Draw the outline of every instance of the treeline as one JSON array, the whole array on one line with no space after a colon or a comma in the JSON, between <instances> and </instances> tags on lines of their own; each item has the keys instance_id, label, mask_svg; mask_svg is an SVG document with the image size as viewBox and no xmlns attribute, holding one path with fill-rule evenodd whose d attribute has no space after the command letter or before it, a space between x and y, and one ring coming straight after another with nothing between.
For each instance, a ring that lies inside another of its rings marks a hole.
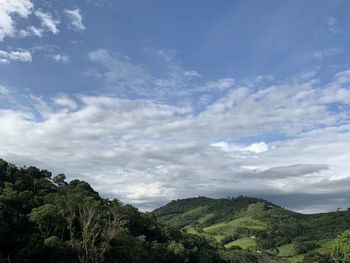
<instances>
[{"instance_id":1,"label":"treeline","mask_svg":"<svg viewBox=\"0 0 350 263\"><path fill-rule=\"evenodd\" d=\"M102 199L91 187L87 182L76 180L66 183L63 173L53 177L50 172L33 167L19 168L0 159L0 262L129 262L222 262L217 247L203 237L187 234L177 229L158 223L150 213L142 213L130 205L124 205L117 200Z\"/></svg>"}]
</instances>

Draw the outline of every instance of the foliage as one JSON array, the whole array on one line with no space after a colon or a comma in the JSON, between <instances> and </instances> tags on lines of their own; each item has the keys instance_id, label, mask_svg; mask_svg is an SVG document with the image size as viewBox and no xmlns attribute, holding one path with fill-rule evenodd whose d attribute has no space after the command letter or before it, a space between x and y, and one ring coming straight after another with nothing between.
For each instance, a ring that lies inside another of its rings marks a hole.
<instances>
[{"instance_id":1,"label":"foliage","mask_svg":"<svg viewBox=\"0 0 350 263\"><path fill-rule=\"evenodd\" d=\"M308 252L309 251L319 247L320 245L315 241L296 241L294 245L294 249L297 255L298 254L303 254Z\"/></svg>"},{"instance_id":2,"label":"foliage","mask_svg":"<svg viewBox=\"0 0 350 263\"><path fill-rule=\"evenodd\" d=\"M350 262L350 230L346 230L346 231L336 238L331 255L333 262L342 262L347 263L345 262Z\"/></svg>"},{"instance_id":3,"label":"foliage","mask_svg":"<svg viewBox=\"0 0 350 263\"><path fill-rule=\"evenodd\" d=\"M63 222L61 221L63 220L61 212L57 207L51 204L45 204L41 206L36 208L33 208L30 214L29 215L29 220L34 223L37 224L40 231L43 236L47 238L49 237L57 231Z\"/></svg>"},{"instance_id":4,"label":"foliage","mask_svg":"<svg viewBox=\"0 0 350 263\"><path fill-rule=\"evenodd\" d=\"M310 251L305 255L303 259L303 263L317 262L318 263L326 263L331 262L330 259L329 255L323 255L318 252L314 251Z\"/></svg>"}]
</instances>

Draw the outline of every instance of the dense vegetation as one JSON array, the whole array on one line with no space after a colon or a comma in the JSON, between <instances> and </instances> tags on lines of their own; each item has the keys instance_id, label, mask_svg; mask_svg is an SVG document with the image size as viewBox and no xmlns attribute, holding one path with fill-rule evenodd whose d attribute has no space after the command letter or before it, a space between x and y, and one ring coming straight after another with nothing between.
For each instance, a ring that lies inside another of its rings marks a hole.
<instances>
[{"instance_id":1,"label":"dense vegetation","mask_svg":"<svg viewBox=\"0 0 350 263\"><path fill-rule=\"evenodd\" d=\"M142 213L130 205L123 205L117 200L107 200L102 198L84 181L74 180L67 183L63 174L52 177L50 172L33 167L25 168L18 168L0 159L0 262L221 262L218 250L203 237L190 235L179 230L159 223L148 213Z\"/></svg>"},{"instance_id":2,"label":"dense vegetation","mask_svg":"<svg viewBox=\"0 0 350 263\"><path fill-rule=\"evenodd\" d=\"M104 199L86 182L78 180L67 182L63 174L53 176L50 172L33 167L19 168L0 159L0 262L161 262L273 262L350 262L350 233L345 230L350 229L350 211L310 215L304 215L286 210L262 199L241 196L237 198L217 199L202 197L173 201L167 205L150 213L142 213L132 206L123 204L117 200Z\"/></svg>"}]
</instances>

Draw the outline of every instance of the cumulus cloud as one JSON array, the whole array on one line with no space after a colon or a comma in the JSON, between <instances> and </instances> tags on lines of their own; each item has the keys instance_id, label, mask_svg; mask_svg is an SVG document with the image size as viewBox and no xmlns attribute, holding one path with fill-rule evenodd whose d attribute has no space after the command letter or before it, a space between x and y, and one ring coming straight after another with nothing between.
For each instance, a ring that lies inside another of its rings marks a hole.
<instances>
[{"instance_id":1,"label":"cumulus cloud","mask_svg":"<svg viewBox=\"0 0 350 263\"><path fill-rule=\"evenodd\" d=\"M350 70L346 70L342 71L336 74L335 79L336 84L343 84L350 83Z\"/></svg>"},{"instance_id":2,"label":"cumulus cloud","mask_svg":"<svg viewBox=\"0 0 350 263\"><path fill-rule=\"evenodd\" d=\"M69 26L72 30L79 31L85 30L85 27L82 21L82 16L79 8L75 8L77 9L68 10L70 9L65 9L65 11L64 11L68 18L69 18L70 22Z\"/></svg>"},{"instance_id":3,"label":"cumulus cloud","mask_svg":"<svg viewBox=\"0 0 350 263\"><path fill-rule=\"evenodd\" d=\"M8 51L0 50L0 64L7 64L13 61L26 62L31 62L32 60L32 56L30 51L21 49L19 49L15 51Z\"/></svg>"},{"instance_id":4,"label":"cumulus cloud","mask_svg":"<svg viewBox=\"0 0 350 263\"><path fill-rule=\"evenodd\" d=\"M41 10L37 10L33 13L40 19L41 23L41 26L50 32L54 34L60 33L59 32L58 25L60 24L59 20L53 18L52 15Z\"/></svg>"},{"instance_id":5,"label":"cumulus cloud","mask_svg":"<svg viewBox=\"0 0 350 263\"><path fill-rule=\"evenodd\" d=\"M15 32L16 32L15 23L16 23L13 17L14 15L18 15L19 17L24 18L28 17L32 11L33 5L31 1L29 0L0 0L0 42L4 40L4 38L10 36L14 36Z\"/></svg>"}]
</instances>

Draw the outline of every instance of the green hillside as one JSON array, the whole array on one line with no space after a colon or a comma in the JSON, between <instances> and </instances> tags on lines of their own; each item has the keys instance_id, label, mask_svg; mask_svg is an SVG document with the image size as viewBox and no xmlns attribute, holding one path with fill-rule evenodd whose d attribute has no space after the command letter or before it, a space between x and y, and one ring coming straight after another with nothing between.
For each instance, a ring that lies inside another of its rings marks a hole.
<instances>
[{"instance_id":1,"label":"green hillside","mask_svg":"<svg viewBox=\"0 0 350 263\"><path fill-rule=\"evenodd\" d=\"M241 249L261 253L267 253L272 256L276 256L288 262L300 262L311 257L319 257L327 261L336 237L350 227L350 211L341 211L308 215L290 211L264 200L252 197L240 196L236 198L215 199L204 197L192 198L173 201L153 212L160 222L183 228L186 232L211 238L219 243L227 249Z\"/></svg>"}]
</instances>

